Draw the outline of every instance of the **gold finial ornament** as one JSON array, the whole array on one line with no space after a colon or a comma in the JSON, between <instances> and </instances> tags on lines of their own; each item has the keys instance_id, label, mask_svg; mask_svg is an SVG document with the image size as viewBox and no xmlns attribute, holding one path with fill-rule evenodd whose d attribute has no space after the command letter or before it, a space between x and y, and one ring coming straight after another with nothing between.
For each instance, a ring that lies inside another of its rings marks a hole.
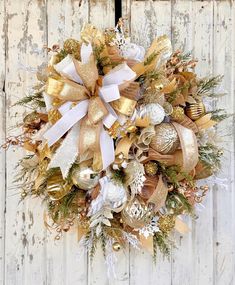
<instances>
[{"instance_id":1,"label":"gold finial ornament","mask_svg":"<svg viewBox=\"0 0 235 285\"><path fill-rule=\"evenodd\" d=\"M187 103L186 105L185 112L186 114L190 119L194 120L194 121L198 119L204 115L206 111L205 108L205 104L204 106L203 102L197 102L195 103Z\"/></svg>"}]
</instances>

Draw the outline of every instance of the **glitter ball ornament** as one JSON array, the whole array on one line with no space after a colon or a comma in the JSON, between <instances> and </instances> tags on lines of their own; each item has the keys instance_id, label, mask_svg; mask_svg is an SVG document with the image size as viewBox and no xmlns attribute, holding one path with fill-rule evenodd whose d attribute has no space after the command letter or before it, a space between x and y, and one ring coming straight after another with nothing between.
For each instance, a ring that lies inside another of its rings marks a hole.
<instances>
[{"instance_id":1,"label":"glitter ball ornament","mask_svg":"<svg viewBox=\"0 0 235 285\"><path fill-rule=\"evenodd\" d=\"M121 246L119 242L114 242L112 245L113 250L117 252L118 251L121 249Z\"/></svg>"},{"instance_id":2,"label":"glitter ball ornament","mask_svg":"<svg viewBox=\"0 0 235 285\"><path fill-rule=\"evenodd\" d=\"M111 180L104 185L104 190L105 202L110 205L111 208L115 210L115 209L119 207L124 203L126 202L127 198L127 196L126 191L124 187L118 184L114 184Z\"/></svg>"},{"instance_id":3,"label":"glitter ball ornament","mask_svg":"<svg viewBox=\"0 0 235 285\"><path fill-rule=\"evenodd\" d=\"M80 59L80 45L79 41L70 38L65 41L63 46L65 51L69 54L72 54L76 59Z\"/></svg>"},{"instance_id":4,"label":"glitter ball ornament","mask_svg":"<svg viewBox=\"0 0 235 285\"><path fill-rule=\"evenodd\" d=\"M186 106L185 110L186 114L190 119L195 120L199 119L201 117L205 114L205 107L203 103L201 102L197 102L195 103L187 103Z\"/></svg>"},{"instance_id":5,"label":"glitter ball ornament","mask_svg":"<svg viewBox=\"0 0 235 285\"><path fill-rule=\"evenodd\" d=\"M158 168L157 163L153 162L154 161L150 161L145 164L144 165L145 173L150 176L152 176L156 175L156 174L158 170Z\"/></svg>"},{"instance_id":6,"label":"glitter ball ornament","mask_svg":"<svg viewBox=\"0 0 235 285\"><path fill-rule=\"evenodd\" d=\"M79 188L84 190L88 190L94 188L98 183L100 178L100 174L94 171L89 167L81 166L76 166L72 171L71 177L73 184Z\"/></svg>"},{"instance_id":7,"label":"glitter ball ornament","mask_svg":"<svg viewBox=\"0 0 235 285\"><path fill-rule=\"evenodd\" d=\"M184 113L184 109L182 107L178 106L174 107L173 108L173 112L171 114L171 118L175 121L179 121L183 120L185 115Z\"/></svg>"},{"instance_id":8,"label":"glitter ball ornament","mask_svg":"<svg viewBox=\"0 0 235 285\"><path fill-rule=\"evenodd\" d=\"M144 117L145 116L149 117L150 121L151 124L154 125L160 124L164 119L165 115L165 112L162 106L156 103L151 103L146 105L141 109L140 113L140 117Z\"/></svg>"},{"instance_id":9,"label":"glitter ball ornament","mask_svg":"<svg viewBox=\"0 0 235 285\"><path fill-rule=\"evenodd\" d=\"M158 226L160 230L164 233L169 234L174 227L175 225L175 217L172 215L164 215L166 216L161 216L158 221Z\"/></svg>"},{"instance_id":10,"label":"glitter ball ornament","mask_svg":"<svg viewBox=\"0 0 235 285\"><path fill-rule=\"evenodd\" d=\"M133 228L140 228L150 221L152 215L152 211L144 201L140 198L134 198L133 200L128 203L125 207L122 212L122 218L123 222Z\"/></svg>"},{"instance_id":11,"label":"glitter ball ornament","mask_svg":"<svg viewBox=\"0 0 235 285\"><path fill-rule=\"evenodd\" d=\"M152 139L150 145L153 149L162 154L169 154L174 153L174 151L179 147L180 141L179 143L179 138L176 130L174 126L170 123L161 123L160 125L156 126L155 127L155 135Z\"/></svg>"}]
</instances>

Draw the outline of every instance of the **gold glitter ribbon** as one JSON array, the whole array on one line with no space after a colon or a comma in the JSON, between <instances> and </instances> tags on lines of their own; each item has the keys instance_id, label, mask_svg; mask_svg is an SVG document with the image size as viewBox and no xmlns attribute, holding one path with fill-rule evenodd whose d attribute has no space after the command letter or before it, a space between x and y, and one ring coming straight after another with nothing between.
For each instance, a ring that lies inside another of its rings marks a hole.
<instances>
[{"instance_id":1,"label":"gold glitter ribbon","mask_svg":"<svg viewBox=\"0 0 235 285\"><path fill-rule=\"evenodd\" d=\"M125 116L130 116L132 115L134 110L137 103L136 101L123 96L121 96L120 99L117 100L111 103L112 107L117 111L122 114L127 115Z\"/></svg>"},{"instance_id":2,"label":"gold glitter ribbon","mask_svg":"<svg viewBox=\"0 0 235 285\"><path fill-rule=\"evenodd\" d=\"M58 98L65 101L75 101L75 102L87 99L89 94L89 93L85 87L67 79L61 78L56 79L51 77L49 77L46 86L46 90L45 90L47 94L56 98Z\"/></svg>"},{"instance_id":3,"label":"gold glitter ribbon","mask_svg":"<svg viewBox=\"0 0 235 285\"><path fill-rule=\"evenodd\" d=\"M194 169L198 162L198 148L197 141L196 137L194 133L191 129L188 129L177 123L173 122L172 124L173 124L177 131L180 141L182 152L183 161L182 165L181 170L187 173Z\"/></svg>"}]
</instances>

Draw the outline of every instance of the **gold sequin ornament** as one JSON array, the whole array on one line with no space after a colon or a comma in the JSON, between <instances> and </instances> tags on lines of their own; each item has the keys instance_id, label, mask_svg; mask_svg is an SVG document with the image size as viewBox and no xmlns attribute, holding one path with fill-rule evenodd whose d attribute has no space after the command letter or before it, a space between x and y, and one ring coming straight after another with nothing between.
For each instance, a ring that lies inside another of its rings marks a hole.
<instances>
[{"instance_id":1,"label":"gold sequin ornament","mask_svg":"<svg viewBox=\"0 0 235 285\"><path fill-rule=\"evenodd\" d=\"M124 208L122 212L122 218L123 222L133 228L140 228L142 227L150 221L152 214L152 209L148 207L148 205L140 198L136 197L127 204Z\"/></svg>"},{"instance_id":2,"label":"gold sequin ornament","mask_svg":"<svg viewBox=\"0 0 235 285\"><path fill-rule=\"evenodd\" d=\"M74 39L70 38L65 41L63 46L65 51L69 54L72 54L73 55L75 59L79 60L80 58L80 45L79 41L78 41Z\"/></svg>"},{"instance_id":3,"label":"gold sequin ornament","mask_svg":"<svg viewBox=\"0 0 235 285\"><path fill-rule=\"evenodd\" d=\"M92 170L93 169L87 166L80 166L78 165L77 167L76 165L72 171L71 178L74 185L83 190L88 190L94 188L98 183L100 178L100 174L99 173Z\"/></svg>"},{"instance_id":4,"label":"gold sequin ornament","mask_svg":"<svg viewBox=\"0 0 235 285\"><path fill-rule=\"evenodd\" d=\"M158 221L158 224L159 228L163 233L168 234L171 232L175 225L175 217L172 215L164 215L166 216L161 216Z\"/></svg>"},{"instance_id":5,"label":"gold sequin ornament","mask_svg":"<svg viewBox=\"0 0 235 285\"><path fill-rule=\"evenodd\" d=\"M117 252L118 251L121 249L121 246L119 242L114 242L112 245L113 250Z\"/></svg>"},{"instance_id":6,"label":"gold sequin ornament","mask_svg":"<svg viewBox=\"0 0 235 285\"><path fill-rule=\"evenodd\" d=\"M170 123L162 123L159 125L155 126L155 137L154 135L151 141L150 146L150 147L162 154L169 154L174 153L177 148L178 148L180 143L178 135L176 130L174 126Z\"/></svg>"},{"instance_id":7,"label":"gold sequin ornament","mask_svg":"<svg viewBox=\"0 0 235 285\"><path fill-rule=\"evenodd\" d=\"M53 175L48 178L47 183L47 192L51 200L59 200L65 196L71 189L71 185L70 185L66 182L63 179L61 171L58 169Z\"/></svg>"},{"instance_id":8,"label":"gold sequin ornament","mask_svg":"<svg viewBox=\"0 0 235 285\"><path fill-rule=\"evenodd\" d=\"M145 164L144 165L145 173L150 176L152 176L156 175L156 174L158 170L158 168L157 163L153 162L154 161L150 161Z\"/></svg>"},{"instance_id":9,"label":"gold sequin ornament","mask_svg":"<svg viewBox=\"0 0 235 285\"><path fill-rule=\"evenodd\" d=\"M204 115L206 110L205 109L205 104L204 106L203 102L197 102L195 103L187 103L186 106L185 110L186 114L190 119L194 120L194 121L198 119Z\"/></svg>"},{"instance_id":10,"label":"gold sequin ornament","mask_svg":"<svg viewBox=\"0 0 235 285\"><path fill-rule=\"evenodd\" d=\"M179 121L183 120L185 115L184 113L184 109L182 107L178 106L174 107L173 106L173 110L171 114L171 118L175 121Z\"/></svg>"}]
</instances>

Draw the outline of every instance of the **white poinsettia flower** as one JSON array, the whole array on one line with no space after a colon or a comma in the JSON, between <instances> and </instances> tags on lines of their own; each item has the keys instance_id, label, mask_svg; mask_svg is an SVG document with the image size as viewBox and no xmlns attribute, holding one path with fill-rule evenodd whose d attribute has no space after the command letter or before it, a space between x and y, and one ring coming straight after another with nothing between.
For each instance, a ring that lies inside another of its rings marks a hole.
<instances>
[{"instance_id":1,"label":"white poinsettia flower","mask_svg":"<svg viewBox=\"0 0 235 285\"><path fill-rule=\"evenodd\" d=\"M124 58L129 59L135 60L140 62L144 60L145 52L145 51L144 47L140 46L130 42L130 43L125 44L122 48L122 54Z\"/></svg>"}]
</instances>

